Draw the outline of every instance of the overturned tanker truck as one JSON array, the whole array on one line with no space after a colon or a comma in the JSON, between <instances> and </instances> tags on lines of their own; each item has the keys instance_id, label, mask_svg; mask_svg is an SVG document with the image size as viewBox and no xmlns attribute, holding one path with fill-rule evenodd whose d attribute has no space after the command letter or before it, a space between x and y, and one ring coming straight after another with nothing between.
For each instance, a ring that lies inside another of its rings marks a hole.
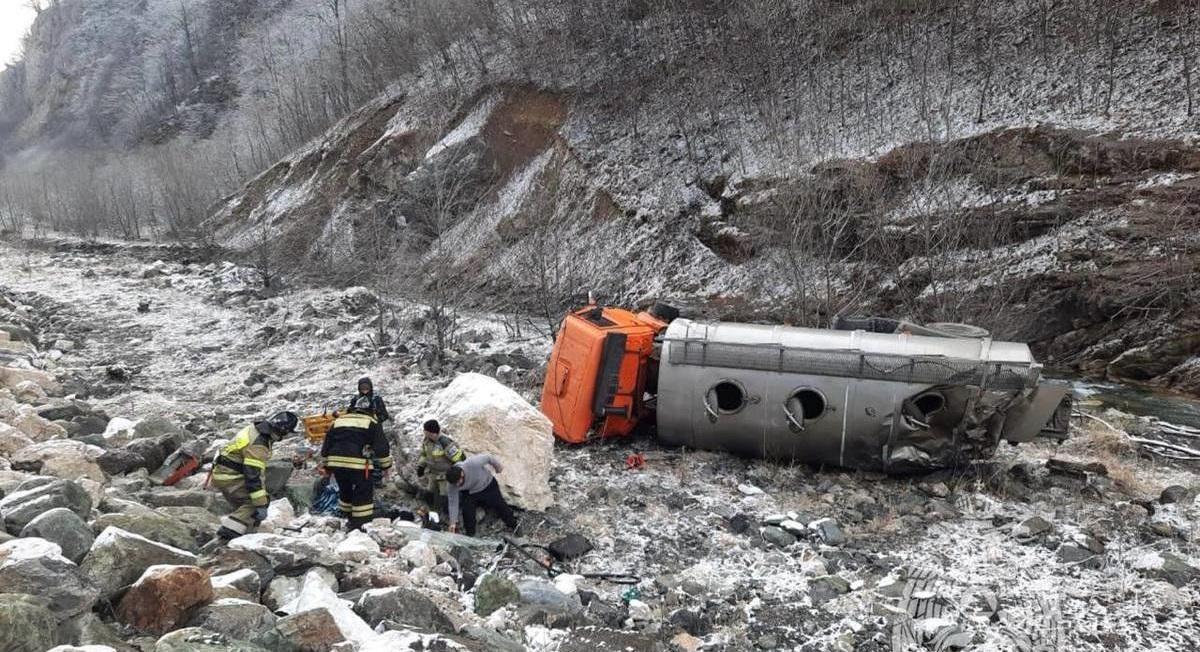
<instances>
[{"instance_id":1,"label":"overturned tanker truck","mask_svg":"<svg viewBox=\"0 0 1200 652\"><path fill-rule=\"evenodd\" d=\"M947 467L991 456L1001 440L1016 443L1047 437L1064 440L1070 422L1070 385L1045 379L1027 344L992 340L984 330L959 324L922 325L882 318L839 319L831 330L682 319L674 308L659 304L643 312L591 305L565 316L547 368L540 406L560 440L580 444L592 438L624 437L640 430L652 430L666 444L766 458L899 473Z\"/></svg>"}]
</instances>

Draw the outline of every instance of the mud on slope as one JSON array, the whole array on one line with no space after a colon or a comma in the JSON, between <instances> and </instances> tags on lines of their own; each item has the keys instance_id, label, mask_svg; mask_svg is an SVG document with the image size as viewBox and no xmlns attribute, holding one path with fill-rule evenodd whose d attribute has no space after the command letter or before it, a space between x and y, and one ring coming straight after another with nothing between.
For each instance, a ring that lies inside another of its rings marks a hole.
<instances>
[{"instance_id":1,"label":"mud on slope","mask_svg":"<svg viewBox=\"0 0 1200 652\"><path fill-rule=\"evenodd\" d=\"M599 134L592 127L626 120L618 105L521 86L494 86L467 99L443 120L417 99L382 99L349 118L319 141L262 176L212 219L219 240L249 248L265 228L312 269L341 273L357 244L394 236L415 243L408 255L453 268L476 302L493 310L509 305L553 315L593 291L615 303L639 303L666 296L701 316L824 325L836 314L874 312L926 321L969 321L987 327L1000 337L1031 341L1046 362L1069 371L1200 391L1200 347L1185 335L1197 329L1197 265L1200 260L1200 150L1188 143L1043 127L1004 129L940 144L913 143L874 158L832 160L798 166L789 174L754 175L723 165L686 166L669 146L654 160L633 159L629 138ZM646 125L643 139L667 135L670 125Z\"/></svg>"}]
</instances>

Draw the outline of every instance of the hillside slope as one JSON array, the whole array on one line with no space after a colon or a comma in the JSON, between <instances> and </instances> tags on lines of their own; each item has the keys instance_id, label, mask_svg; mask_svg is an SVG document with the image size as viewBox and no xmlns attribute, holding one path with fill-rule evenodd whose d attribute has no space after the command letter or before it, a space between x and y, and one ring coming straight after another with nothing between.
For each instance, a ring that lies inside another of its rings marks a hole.
<instances>
[{"instance_id":1,"label":"hillside slope","mask_svg":"<svg viewBox=\"0 0 1200 652\"><path fill-rule=\"evenodd\" d=\"M711 21L683 24L679 7L623 15L624 31L601 31L566 58L546 58L533 70L516 54L451 92L425 74L378 98L232 195L210 222L219 240L249 249L268 239L325 273L356 277L402 274L427 285L449 276L463 290L457 300L521 307L553 316L591 290L614 302L636 303L663 296L715 317L825 324L835 313L878 312L930 321L976 321L1001 336L1029 340L1051 364L1078 372L1200 390L1197 331L1197 152L1189 132L1190 14L1171 4L1065 3L1039 14L1013 2L969 11L929 2L905 12L866 2L834 11L780 4L771 21L749 9L689 9ZM381 243L404 265L372 265ZM1086 13L1102 5L1116 12L1105 18ZM749 47L749 28L761 28L756 47ZM549 33L541 45L549 53L558 44Z\"/></svg>"}]
</instances>

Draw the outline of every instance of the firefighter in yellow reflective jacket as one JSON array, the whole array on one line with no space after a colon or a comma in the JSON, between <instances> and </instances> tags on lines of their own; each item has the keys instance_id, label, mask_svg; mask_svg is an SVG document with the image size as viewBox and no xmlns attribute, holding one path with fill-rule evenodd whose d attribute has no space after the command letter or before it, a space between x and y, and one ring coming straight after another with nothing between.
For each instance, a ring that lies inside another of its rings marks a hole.
<instances>
[{"instance_id":1,"label":"firefighter in yellow reflective jacket","mask_svg":"<svg viewBox=\"0 0 1200 652\"><path fill-rule=\"evenodd\" d=\"M465 454L451 438L441 433L440 423L433 418L423 424L423 437L416 468L416 476L423 479L429 471L430 476L426 482L425 490L430 493L430 505L444 513L447 508L446 504L447 488L445 478L446 471L455 464L465 460Z\"/></svg>"},{"instance_id":2,"label":"firefighter in yellow reflective jacket","mask_svg":"<svg viewBox=\"0 0 1200 652\"><path fill-rule=\"evenodd\" d=\"M273 444L295 430L298 420L297 415L291 412L280 412L266 420L257 422L244 428L227 444L222 448L215 459L211 478L212 482L234 508L233 512L221 519L217 538L228 540L252 531L265 519L270 498L266 490L266 468Z\"/></svg>"},{"instance_id":3,"label":"firefighter in yellow reflective jacket","mask_svg":"<svg viewBox=\"0 0 1200 652\"><path fill-rule=\"evenodd\" d=\"M374 511L374 487L393 465L389 443L375 414L375 407L370 397L362 396L353 401L347 413L337 417L325 437L318 464L319 470L333 474L339 486L339 509L348 519L348 530L354 530L373 519Z\"/></svg>"}]
</instances>

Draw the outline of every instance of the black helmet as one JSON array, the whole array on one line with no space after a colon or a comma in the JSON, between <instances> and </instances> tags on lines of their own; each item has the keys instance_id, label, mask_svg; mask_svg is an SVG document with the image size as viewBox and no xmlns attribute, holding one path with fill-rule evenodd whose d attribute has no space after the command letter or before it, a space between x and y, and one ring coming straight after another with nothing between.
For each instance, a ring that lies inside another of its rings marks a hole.
<instances>
[{"instance_id":1,"label":"black helmet","mask_svg":"<svg viewBox=\"0 0 1200 652\"><path fill-rule=\"evenodd\" d=\"M298 418L295 413L288 411L284 411L271 416L266 422L281 435L294 432L298 424Z\"/></svg>"},{"instance_id":2,"label":"black helmet","mask_svg":"<svg viewBox=\"0 0 1200 652\"><path fill-rule=\"evenodd\" d=\"M368 393L373 393L373 384L372 380L368 377L363 377L358 380L356 387L360 393L365 385Z\"/></svg>"}]
</instances>

